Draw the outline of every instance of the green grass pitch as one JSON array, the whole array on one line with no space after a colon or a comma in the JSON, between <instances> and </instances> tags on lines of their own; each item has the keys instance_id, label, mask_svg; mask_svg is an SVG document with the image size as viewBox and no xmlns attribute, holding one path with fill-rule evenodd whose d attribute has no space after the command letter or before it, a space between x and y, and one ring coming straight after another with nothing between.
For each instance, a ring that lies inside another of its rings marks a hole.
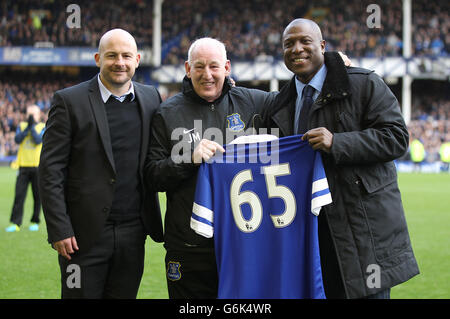
<instances>
[{"instance_id":1,"label":"green grass pitch","mask_svg":"<svg viewBox=\"0 0 450 319\"><path fill-rule=\"evenodd\" d=\"M408 225L415 254L422 274L403 284L393 288L391 298L450 298L450 235L449 231L450 221L450 174L400 174L399 179ZM8 226L13 199L16 171L6 167L0 167L0 299L54 299L60 297L59 270L56 253L46 241L45 223L42 216L41 229L37 232L29 232L28 227L31 216L32 198L30 189L25 204L24 220L20 233L6 233L4 229ZM168 298L165 278L164 261L165 252L163 246L147 239L145 269L138 295L138 299L164 299ZM163 208L165 207L164 196L161 196Z\"/></svg>"}]
</instances>

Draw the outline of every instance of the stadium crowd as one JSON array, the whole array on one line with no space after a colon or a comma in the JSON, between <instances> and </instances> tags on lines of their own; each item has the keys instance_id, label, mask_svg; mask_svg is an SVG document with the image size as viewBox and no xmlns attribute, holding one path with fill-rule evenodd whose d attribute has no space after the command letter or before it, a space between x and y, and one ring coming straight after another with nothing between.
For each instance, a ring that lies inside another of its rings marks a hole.
<instances>
[{"instance_id":1,"label":"stadium crowd","mask_svg":"<svg viewBox=\"0 0 450 319\"><path fill-rule=\"evenodd\" d=\"M184 62L187 50L192 40L199 37L208 36L219 38L226 44L229 57L232 61L243 60L281 59L281 33L286 24L294 17L304 16L315 19L321 26L327 45L327 50L340 50L352 57L380 57L401 55L402 43L402 1L377 0L381 15L380 28L368 28L367 23L367 6L374 2L370 0L356 1L342 1L328 0L306 1L233 0L225 1L195 0L164 0L163 5L162 35L163 39L163 64L179 64ZM153 2L144 0L110 0L106 6L102 1L76 0L81 10L81 29L66 27L67 12L66 8L73 1L35 0L3 0L0 5L0 46L33 46L40 42L52 43L55 47L64 46L79 46L96 47L100 36L107 30L117 27L124 28L134 35L139 48L151 48ZM68 80L62 76L52 75L53 78L43 79L42 75L21 77L7 76L2 76L0 83L0 157L15 154L17 149L14 139L17 124L23 119L26 105L33 103L39 105L44 112L48 109L53 92L58 89L73 84L74 80ZM424 55L450 55L450 2L435 0L413 0L413 54L417 56ZM413 97L413 114L409 128L412 136L421 138L427 150L427 160L437 160L439 145L444 141L450 141L450 104L448 96L435 97L416 93Z\"/></svg>"},{"instance_id":2,"label":"stadium crowd","mask_svg":"<svg viewBox=\"0 0 450 319\"><path fill-rule=\"evenodd\" d=\"M441 160L439 152L443 142L450 142L450 101L448 98L436 99L436 95L426 95L424 96L416 96L411 120L408 126L408 129L410 133L410 140L417 139L425 146L425 161L430 163Z\"/></svg>"},{"instance_id":3,"label":"stadium crowd","mask_svg":"<svg viewBox=\"0 0 450 319\"><path fill-rule=\"evenodd\" d=\"M398 56L402 54L402 1L377 1L381 11L380 28L368 28L367 21L369 14L366 7L374 1L343 1L323 0L311 2L282 0L278 1L192 1L186 0L179 3L177 19L164 21L169 29L175 21L176 29L185 31L179 35L179 45L174 45L166 56L164 62L168 64L176 64L184 61L184 54L187 50L191 39L205 35L218 38L226 43L231 60L249 60L269 58L281 59L280 43L282 30L293 17L305 16L314 19L320 25L329 50L337 50L350 53L352 57L371 57ZM413 0L413 23L415 28L413 34L413 55L446 55L450 54L449 18L450 6L448 2ZM169 9L171 1L164 1L165 7ZM203 5L192 6L192 2ZM186 24L187 19L191 24Z\"/></svg>"},{"instance_id":4,"label":"stadium crowd","mask_svg":"<svg viewBox=\"0 0 450 319\"><path fill-rule=\"evenodd\" d=\"M352 57L376 57L401 55L402 41L402 1L379 0L375 3L380 7L380 28L370 28L366 22L372 11L367 12L367 6L374 2L370 0L356 1L342 1L328 0L306 1L235 0L223 1L197 0L164 0L163 5L162 35L163 45L163 62L167 64L177 64L184 61L188 46L191 40L203 36L209 36L221 39L226 45L231 59L250 60L269 57L280 58L281 54L280 45L281 33L283 29L292 18L303 16L312 18L319 23L327 41L329 50L338 50L349 53ZM152 39L152 1L138 0L110 0L106 6L102 1L79 0L75 2L80 6L81 28L68 28L65 23L68 16L66 9L70 1L36 0L4 0L0 6L0 46L32 46L39 42L52 43L55 47L64 46L97 46L100 35L111 28L118 27L124 28L134 35L140 48L150 48ZM449 16L450 2L435 0L414 0L413 5L413 55L450 55L450 21Z\"/></svg>"}]
</instances>

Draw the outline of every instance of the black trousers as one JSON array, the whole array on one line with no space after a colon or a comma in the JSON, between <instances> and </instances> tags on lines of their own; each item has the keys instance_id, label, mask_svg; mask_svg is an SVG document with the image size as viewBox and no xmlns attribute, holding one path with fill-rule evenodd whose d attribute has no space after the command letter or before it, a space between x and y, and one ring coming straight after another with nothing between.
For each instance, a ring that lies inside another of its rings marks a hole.
<instances>
[{"instance_id":1,"label":"black trousers","mask_svg":"<svg viewBox=\"0 0 450 319\"><path fill-rule=\"evenodd\" d=\"M166 267L166 274L169 298L172 299L216 299L218 292L218 277L215 256L214 252L192 252L180 251L168 249L165 257Z\"/></svg>"},{"instance_id":2,"label":"black trousers","mask_svg":"<svg viewBox=\"0 0 450 319\"><path fill-rule=\"evenodd\" d=\"M31 183L32 192L34 201L33 214L31 220L32 223L40 223L40 218L41 202L38 189L38 167L20 167L16 181L15 192L15 197L10 220L12 224L13 223L19 226L22 224L24 209L24 204L29 184Z\"/></svg>"},{"instance_id":3,"label":"black trousers","mask_svg":"<svg viewBox=\"0 0 450 319\"><path fill-rule=\"evenodd\" d=\"M70 256L73 258L69 261L58 255L61 275L62 299L81 298L93 299L108 298L135 299L138 291L144 268L145 246L146 235L140 217L126 221L107 221L103 231L98 240L88 251L78 251Z\"/></svg>"}]
</instances>

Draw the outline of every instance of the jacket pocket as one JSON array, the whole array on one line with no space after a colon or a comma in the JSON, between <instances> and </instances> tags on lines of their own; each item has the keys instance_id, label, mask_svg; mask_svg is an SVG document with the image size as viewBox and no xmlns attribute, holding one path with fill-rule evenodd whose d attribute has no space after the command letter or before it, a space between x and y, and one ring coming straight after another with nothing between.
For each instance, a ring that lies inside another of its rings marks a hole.
<instances>
[{"instance_id":1,"label":"jacket pocket","mask_svg":"<svg viewBox=\"0 0 450 319\"><path fill-rule=\"evenodd\" d=\"M362 169L360 168L356 169L356 174L359 180L367 193L369 194L373 193L394 182L397 180L397 175L395 166L393 162L387 162L389 163L377 164L371 166L367 166Z\"/></svg>"},{"instance_id":2,"label":"jacket pocket","mask_svg":"<svg viewBox=\"0 0 450 319\"><path fill-rule=\"evenodd\" d=\"M361 192L360 198L364 213L372 238L376 259L379 262L395 257L409 247L409 241L400 192L397 185L395 167L393 172L385 165L378 165L372 170L366 168L364 174L358 173L359 180L358 180Z\"/></svg>"}]
</instances>

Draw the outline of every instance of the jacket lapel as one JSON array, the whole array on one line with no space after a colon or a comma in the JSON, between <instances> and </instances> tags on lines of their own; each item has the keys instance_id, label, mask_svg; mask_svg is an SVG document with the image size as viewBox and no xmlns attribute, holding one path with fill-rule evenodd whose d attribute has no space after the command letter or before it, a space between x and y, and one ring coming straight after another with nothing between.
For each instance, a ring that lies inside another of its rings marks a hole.
<instances>
[{"instance_id":1,"label":"jacket lapel","mask_svg":"<svg viewBox=\"0 0 450 319\"><path fill-rule=\"evenodd\" d=\"M115 172L114 158L113 157L109 128L105 107L100 92L98 84L97 75L90 81L89 92L89 98L91 106L97 125L100 137L108 159L112 168Z\"/></svg>"},{"instance_id":2,"label":"jacket lapel","mask_svg":"<svg viewBox=\"0 0 450 319\"><path fill-rule=\"evenodd\" d=\"M287 136L294 135L293 119L294 117L292 110L294 109L294 107L292 102L286 104L275 113L272 118L276 125L280 130L282 134L280 135L283 136Z\"/></svg>"},{"instance_id":3,"label":"jacket lapel","mask_svg":"<svg viewBox=\"0 0 450 319\"><path fill-rule=\"evenodd\" d=\"M294 134L294 129L293 122L295 110L295 103L297 95L294 76L281 90L277 96L274 103L275 107L272 111L271 119L275 122L276 126L280 129L282 136L289 136Z\"/></svg>"},{"instance_id":4,"label":"jacket lapel","mask_svg":"<svg viewBox=\"0 0 450 319\"><path fill-rule=\"evenodd\" d=\"M342 59L338 53L334 52L325 52L324 59L325 64L327 68L327 75L322 88L322 92L316 100L311 109L311 113L325 105L330 103L335 100L346 98L350 96L350 88L349 81L346 69Z\"/></svg>"}]
</instances>

